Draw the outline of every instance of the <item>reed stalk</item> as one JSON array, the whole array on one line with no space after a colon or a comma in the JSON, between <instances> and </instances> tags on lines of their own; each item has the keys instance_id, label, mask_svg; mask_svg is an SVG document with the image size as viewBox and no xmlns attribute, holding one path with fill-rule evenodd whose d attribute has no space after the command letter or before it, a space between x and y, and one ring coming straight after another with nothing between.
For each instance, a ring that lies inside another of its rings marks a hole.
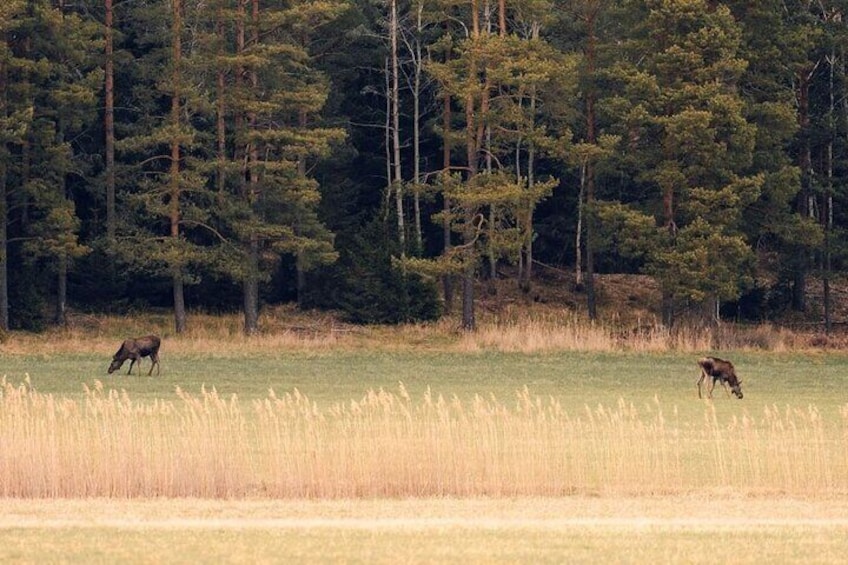
<instances>
[{"instance_id":1,"label":"reed stalk","mask_svg":"<svg viewBox=\"0 0 848 565\"><path fill-rule=\"evenodd\" d=\"M720 418L711 403L705 402L703 426L681 422L674 407L669 418L659 400L638 407L622 398L614 406L587 406L579 413L568 413L555 398L536 397L525 387L510 401L479 395L467 401L428 394L413 400L401 383L396 391L372 390L361 398L323 408L296 390L246 403L234 395L224 398L214 389L191 393L179 389L172 399L140 402L98 383L81 398L63 398L33 390L26 381L16 385L2 380L0 398L0 497L43 498L113 497L296 498L559 496L573 494L645 495L730 492L742 495L834 496L848 494L848 404L830 418L814 407L766 407L761 415Z\"/></svg>"}]
</instances>

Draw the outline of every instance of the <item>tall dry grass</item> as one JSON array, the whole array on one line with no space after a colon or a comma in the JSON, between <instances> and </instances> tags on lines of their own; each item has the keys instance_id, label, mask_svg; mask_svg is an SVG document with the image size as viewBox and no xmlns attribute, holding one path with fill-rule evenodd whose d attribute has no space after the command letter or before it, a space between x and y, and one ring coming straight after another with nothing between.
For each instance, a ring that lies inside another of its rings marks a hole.
<instances>
[{"instance_id":1,"label":"tall dry grass","mask_svg":"<svg viewBox=\"0 0 848 565\"><path fill-rule=\"evenodd\" d=\"M705 403L703 424L682 423L675 408L669 410L657 401L637 407L621 399L615 406L587 406L579 413L568 413L555 399L535 397L525 388L509 402L479 396L468 402L428 394L412 400L401 384L396 392L372 391L361 399L322 408L297 391L248 403L206 389L195 395L180 390L171 401L136 402L125 393L96 386L79 399L59 398L3 381L0 404L0 497L305 497L310 498L470 496L553 496L567 494L612 494L645 495L728 491L738 494L778 493L790 496L832 496L848 494L848 405L828 419L815 408L769 407L759 416L720 418L711 403Z\"/></svg>"},{"instance_id":2,"label":"tall dry grass","mask_svg":"<svg viewBox=\"0 0 848 565\"><path fill-rule=\"evenodd\" d=\"M487 351L523 352L588 351L698 352L727 349L740 350L793 351L815 348L848 346L844 339L834 336L822 341L821 336L802 334L767 324L748 326L725 324L718 326L679 325L669 329L653 319L628 323L614 319L603 322L593 322L566 309L549 309L542 311L507 309L495 314L481 313L476 332L461 331L458 319L447 317L432 323L403 324L396 326L361 326L343 323L329 314L299 312L287 306L268 311L262 318L262 332L247 337L242 330L243 319L238 315L190 314L187 332L174 334L170 317L164 314L142 314L124 317L108 316L75 316L68 327L37 334L9 332L0 343L0 354L54 354L97 351L103 354L112 354L125 337L156 333L167 340L169 346L187 354L222 356L262 354L271 351L330 351L362 349L389 350L414 349L466 352Z\"/></svg>"}]
</instances>

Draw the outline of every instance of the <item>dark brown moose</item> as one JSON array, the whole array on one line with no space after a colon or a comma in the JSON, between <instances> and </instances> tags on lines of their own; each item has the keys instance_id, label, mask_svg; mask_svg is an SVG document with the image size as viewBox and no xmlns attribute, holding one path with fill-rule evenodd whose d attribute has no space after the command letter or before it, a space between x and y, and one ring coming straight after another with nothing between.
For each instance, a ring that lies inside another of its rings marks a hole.
<instances>
[{"instance_id":1,"label":"dark brown moose","mask_svg":"<svg viewBox=\"0 0 848 565\"><path fill-rule=\"evenodd\" d=\"M107 372L110 374L119 369L127 359L131 360L130 366L127 374L131 374L134 363L138 362L139 368L139 376L141 373L141 358L149 356L152 362L148 377L152 374L153 367L156 366L158 376L160 366L158 353L161 341L159 337L154 335L149 335L143 337L128 339L124 341L119 349L115 354Z\"/></svg>"},{"instance_id":2,"label":"dark brown moose","mask_svg":"<svg viewBox=\"0 0 848 565\"><path fill-rule=\"evenodd\" d=\"M741 388L741 382L736 375L734 366L731 362L714 357L706 357L699 360L698 363L701 369L701 374L697 383L699 398L702 398L701 393L701 385L703 381L709 377L711 381L708 388L708 396L712 399L712 392L717 381L719 381L729 396L731 390L738 399L743 399L743 394ZM728 384L730 388L728 392Z\"/></svg>"}]
</instances>

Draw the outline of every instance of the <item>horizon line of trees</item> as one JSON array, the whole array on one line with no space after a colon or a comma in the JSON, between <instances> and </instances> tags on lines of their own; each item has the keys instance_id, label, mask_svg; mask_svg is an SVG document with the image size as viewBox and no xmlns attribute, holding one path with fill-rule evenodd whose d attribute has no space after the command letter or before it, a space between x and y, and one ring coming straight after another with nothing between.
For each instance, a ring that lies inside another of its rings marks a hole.
<instances>
[{"instance_id":1,"label":"horizon line of trees","mask_svg":"<svg viewBox=\"0 0 848 565\"><path fill-rule=\"evenodd\" d=\"M739 316L763 320L789 310L811 313L809 279L822 280L821 316L828 332L833 324L831 279L846 270L848 99L848 3L835 1L560 0L7 0L0 9L0 329L36 329L64 323L69 303L84 309L113 312L152 305L173 308L175 332L187 329L187 307L243 311L245 333L259 331L262 303L296 301L300 306L342 309L352 321L389 323L431 319L456 308L466 329L475 328L475 282L499 277L508 263L521 290L532 292L535 264L551 264L572 270L590 318L596 318L595 273L640 271L656 277L662 290L664 324L691 310L714 313L731 303Z\"/></svg>"}]
</instances>

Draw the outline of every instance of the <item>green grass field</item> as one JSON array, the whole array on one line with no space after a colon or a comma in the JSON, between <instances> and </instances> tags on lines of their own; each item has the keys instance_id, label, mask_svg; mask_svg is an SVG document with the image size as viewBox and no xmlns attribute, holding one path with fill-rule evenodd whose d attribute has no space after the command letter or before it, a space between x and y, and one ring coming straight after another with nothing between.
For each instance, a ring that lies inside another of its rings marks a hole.
<instances>
[{"instance_id":1,"label":"green grass field","mask_svg":"<svg viewBox=\"0 0 848 565\"><path fill-rule=\"evenodd\" d=\"M848 492L831 492L788 500L781 493L751 494L712 490L644 496L634 501L621 495L577 496L557 498L425 499L408 500L361 498L324 501L214 501L202 499L107 500L0 500L0 562L158 563L163 562L324 562L331 563L520 562L615 562L757 563L761 562L834 563L848 553ZM426 392L470 402L476 394L511 406L524 387L535 397L555 399L565 411L576 414L625 402L650 413L656 405L675 418L673 425L682 430L698 430L711 409L723 429L722 442L733 444L735 418L758 421L770 410L815 410L823 421L823 442L846 444L844 383L848 370L848 357L840 354L729 353L743 382L744 400L730 398L718 387L713 404L696 398L697 355L673 353L455 353L411 351L379 351L182 354L164 344L161 376L146 377L149 361L143 362L143 375L106 374L110 354L5 355L0 360L0 375L12 384L27 380L37 393L80 400L99 381L105 389L125 390L135 402L177 401L176 387L193 394L214 387L223 398L236 394L241 404L298 390L323 409L361 399L371 390L397 391L401 382L411 398L420 400ZM787 434L787 454L793 450L791 429ZM846 469L836 468L837 488Z\"/></svg>"},{"instance_id":2,"label":"green grass field","mask_svg":"<svg viewBox=\"0 0 848 565\"><path fill-rule=\"evenodd\" d=\"M402 381L414 398L430 388L433 393L466 398L478 394L507 400L526 386L532 394L559 398L567 408L616 403L621 398L638 405L659 398L663 405L701 411L695 386L698 375L697 356L689 354L587 353L526 354L489 352L473 353L390 352L369 351L332 353L273 352L266 355L185 355L169 350L167 342L163 347L161 376L146 377L150 361L144 360L142 376L125 374L128 364L112 375L105 374L110 355L9 355L0 360L0 376L14 383L28 375L33 387L40 392L71 396L83 394L84 387L100 380L106 388L124 389L136 400L172 397L176 386L190 392L213 386L223 395L237 394L242 400L265 397L271 387L279 394L296 388L321 405L358 399L370 389L395 390ZM767 405L815 405L824 410L844 404L844 384L848 369L848 356L833 354L796 354L748 353L726 355L735 362L747 398L725 402L724 392L717 388L717 405L720 409L751 410Z\"/></svg>"}]
</instances>

